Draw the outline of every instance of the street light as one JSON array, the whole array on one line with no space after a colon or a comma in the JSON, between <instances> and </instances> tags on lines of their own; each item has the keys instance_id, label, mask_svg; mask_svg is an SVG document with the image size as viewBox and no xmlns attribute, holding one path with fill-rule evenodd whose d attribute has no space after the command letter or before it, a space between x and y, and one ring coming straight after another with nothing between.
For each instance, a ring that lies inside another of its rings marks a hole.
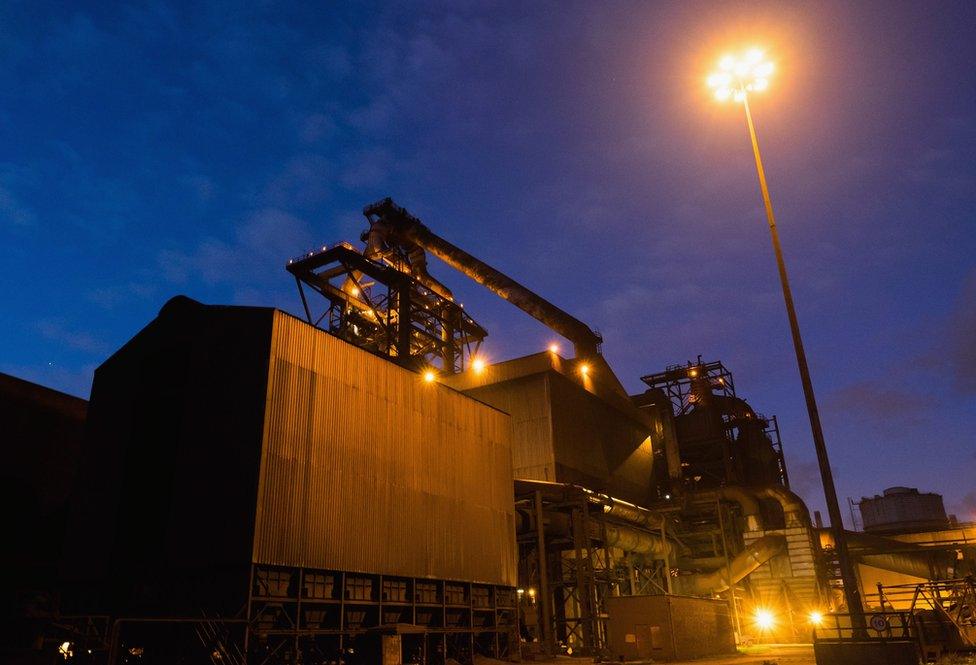
<instances>
[{"instance_id":1,"label":"street light","mask_svg":"<svg viewBox=\"0 0 976 665\"><path fill-rule=\"evenodd\" d=\"M779 239L756 132L748 100L750 94L767 89L774 66L760 49L753 48L737 55L727 55L720 59L717 71L710 75L707 81L717 100L725 101L730 99L743 105L753 149L759 182L789 321L793 343L817 456L847 604L855 629L863 629L865 625L859 591L847 547L846 538L816 401Z\"/></svg>"}]
</instances>

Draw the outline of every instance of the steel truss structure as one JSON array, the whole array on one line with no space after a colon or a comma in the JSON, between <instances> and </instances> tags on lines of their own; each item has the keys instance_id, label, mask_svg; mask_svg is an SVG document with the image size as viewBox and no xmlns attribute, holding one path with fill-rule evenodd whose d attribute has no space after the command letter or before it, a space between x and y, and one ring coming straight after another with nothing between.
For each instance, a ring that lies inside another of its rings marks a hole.
<instances>
[{"instance_id":1,"label":"steel truss structure","mask_svg":"<svg viewBox=\"0 0 976 665\"><path fill-rule=\"evenodd\" d=\"M173 658L186 663L211 663L215 665L332 665L368 665L383 662L382 651L399 651L404 663L439 665L454 662L470 665L476 655L506 660L518 653L516 589L509 587L456 581L260 565L251 568L251 584L246 606L235 616L161 617L110 618L106 616L63 617L50 623L50 639L63 640L78 657L74 662L106 663L113 665L128 662L161 663ZM141 660L144 649L149 661Z\"/></svg>"},{"instance_id":2,"label":"steel truss structure","mask_svg":"<svg viewBox=\"0 0 976 665\"><path fill-rule=\"evenodd\" d=\"M422 281L410 273L406 258L392 251L379 260L369 259L351 245L344 243L288 261L286 268L295 277L307 322L345 340L413 369L431 367L450 373L463 371L478 352L487 332L465 312L462 305L455 302L444 288L429 278ZM325 298L325 309L318 310L308 296L307 289Z\"/></svg>"},{"instance_id":3,"label":"steel truss structure","mask_svg":"<svg viewBox=\"0 0 976 665\"><path fill-rule=\"evenodd\" d=\"M769 446L775 467L774 478L766 478L763 483L774 482L788 488L789 483L777 419L755 411L745 401L737 396L732 374L721 361L704 362L700 355L695 362L668 366L665 371L640 377L651 390L660 390L671 403L674 416L679 421L695 417L703 411L711 411L721 418L710 432L697 426L692 436L686 434L682 443L682 454L690 460L688 473L702 477L713 484L749 484L746 469L741 468L748 460L740 459L743 454ZM702 457L702 464L696 464L694 459Z\"/></svg>"},{"instance_id":4,"label":"steel truss structure","mask_svg":"<svg viewBox=\"0 0 976 665\"><path fill-rule=\"evenodd\" d=\"M603 511L593 505L590 494L580 488L552 484L551 489L516 492L516 510L534 525L533 529L518 536L520 579L528 590L521 595L521 608L525 623L522 637L528 644L522 651L535 649L545 654L566 653L581 655L602 656L608 653L605 599L612 595L630 595L670 592L670 563L629 554L608 545L607 529L608 519ZM563 531L550 528L553 523L567 523L569 528Z\"/></svg>"},{"instance_id":5,"label":"steel truss structure","mask_svg":"<svg viewBox=\"0 0 976 665\"><path fill-rule=\"evenodd\" d=\"M684 415L694 408L697 401L696 397L695 384L706 383L715 391L731 398L736 396L732 374L726 369L721 361L703 362L700 355L695 363L689 361L684 365L677 364L667 366L665 371L641 377L641 381L650 387L662 389L672 404L676 416Z\"/></svg>"},{"instance_id":6,"label":"steel truss structure","mask_svg":"<svg viewBox=\"0 0 976 665\"><path fill-rule=\"evenodd\" d=\"M252 572L252 587L247 609L248 627L245 648L250 663L335 662L352 663L380 662L377 651L384 639L395 637L405 661L440 665L450 659L469 664L475 654L504 659L516 652L516 593L514 588L455 581L254 565Z\"/></svg>"}]
</instances>

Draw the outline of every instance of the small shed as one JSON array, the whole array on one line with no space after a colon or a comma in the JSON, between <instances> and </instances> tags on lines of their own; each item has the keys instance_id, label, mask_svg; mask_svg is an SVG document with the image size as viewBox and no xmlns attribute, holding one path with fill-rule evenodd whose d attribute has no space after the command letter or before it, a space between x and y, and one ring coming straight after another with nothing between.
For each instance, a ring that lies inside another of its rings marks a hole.
<instances>
[{"instance_id":1,"label":"small shed","mask_svg":"<svg viewBox=\"0 0 976 665\"><path fill-rule=\"evenodd\" d=\"M613 596L606 599L608 615L608 637L614 660L650 660L661 661L680 660L735 653L735 647L730 607L726 601L674 595Z\"/></svg>"}]
</instances>

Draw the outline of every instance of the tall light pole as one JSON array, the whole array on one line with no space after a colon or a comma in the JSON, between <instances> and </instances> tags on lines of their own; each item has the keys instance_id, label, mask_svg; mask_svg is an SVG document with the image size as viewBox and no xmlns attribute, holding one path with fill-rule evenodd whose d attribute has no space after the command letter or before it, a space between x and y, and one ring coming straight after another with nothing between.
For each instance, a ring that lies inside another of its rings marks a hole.
<instances>
[{"instance_id":1,"label":"tall light pole","mask_svg":"<svg viewBox=\"0 0 976 665\"><path fill-rule=\"evenodd\" d=\"M848 550L846 537L810 374L781 247L755 128L748 101L749 93L765 90L774 65L765 60L763 51L752 49L737 57L728 54L719 61L719 70L708 78L708 85L714 89L716 98L721 101L732 100L743 104L755 159L759 182L774 251L800 376L816 452L847 605L855 632L859 632L865 628L862 604L855 574Z\"/></svg>"}]
</instances>

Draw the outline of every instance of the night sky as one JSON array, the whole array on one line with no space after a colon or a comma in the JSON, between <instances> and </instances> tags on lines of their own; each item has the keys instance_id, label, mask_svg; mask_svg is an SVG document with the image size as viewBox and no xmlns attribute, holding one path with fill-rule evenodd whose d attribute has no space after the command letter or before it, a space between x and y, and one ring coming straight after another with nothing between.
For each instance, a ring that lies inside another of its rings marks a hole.
<instances>
[{"instance_id":1,"label":"night sky","mask_svg":"<svg viewBox=\"0 0 976 665\"><path fill-rule=\"evenodd\" d=\"M297 313L301 306L284 261L316 245L359 238L362 205L390 195L444 237L502 269L602 332L605 355L630 391L641 390L639 376L693 358L720 359L733 371L739 392L760 412L778 415L795 489L822 508L816 464L741 106L714 103L703 80L723 51L760 44L777 66L770 89L752 101L841 501L902 484L940 492L960 519L976 519L976 42L976 3L885 2L788 3L411 3L393 6L308 3L242 11L242 3L169 5L5 3L0 12L0 265L3 274L0 370L87 398L93 369L151 319L168 298L180 292L209 303L272 305ZM534 320L437 263L432 267L490 332L486 355L496 360L543 350L553 336Z\"/></svg>"}]
</instances>

